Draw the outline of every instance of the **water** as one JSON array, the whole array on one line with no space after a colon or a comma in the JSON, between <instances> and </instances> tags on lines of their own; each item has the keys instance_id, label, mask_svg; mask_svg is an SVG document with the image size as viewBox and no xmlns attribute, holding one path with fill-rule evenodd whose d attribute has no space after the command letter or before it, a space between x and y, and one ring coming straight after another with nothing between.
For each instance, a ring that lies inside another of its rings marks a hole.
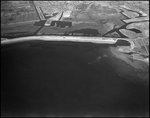
<instances>
[{"instance_id":1,"label":"water","mask_svg":"<svg viewBox=\"0 0 150 118\"><path fill-rule=\"evenodd\" d=\"M145 116L148 111L148 89L140 85L135 86L119 77L111 66L109 61L112 57L109 53L108 47L111 45L99 45L88 43L55 42L38 42L31 42L2 47L1 56L1 110L2 116L45 116L80 115L84 116L88 115L93 116L111 116L122 115L120 116L130 115L134 116L135 115ZM95 61L97 57L101 57L99 61ZM92 61L96 63L89 64L87 63Z\"/></svg>"},{"instance_id":2,"label":"water","mask_svg":"<svg viewBox=\"0 0 150 118\"><path fill-rule=\"evenodd\" d=\"M140 30L133 28L132 29L128 29L136 33L142 33Z\"/></svg>"}]
</instances>

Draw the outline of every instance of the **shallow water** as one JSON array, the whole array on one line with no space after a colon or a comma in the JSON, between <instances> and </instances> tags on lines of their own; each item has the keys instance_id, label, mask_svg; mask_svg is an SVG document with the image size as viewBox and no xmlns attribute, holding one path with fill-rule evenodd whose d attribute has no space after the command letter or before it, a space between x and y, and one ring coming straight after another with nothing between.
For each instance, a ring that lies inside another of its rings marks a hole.
<instances>
[{"instance_id":1,"label":"shallow water","mask_svg":"<svg viewBox=\"0 0 150 118\"><path fill-rule=\"evenodd\" d=\"M148 88L142 85L135 86L129 82L119 77L115 70L111 65L110 59L112 59L109 50L110 45L99 45L87 43L83 43L49 42L33 42L29 43L16 44L11 46L3 47L1 53L1 110L2 116L31 116L29 115L46 116L78 115L87 116L85 115L94 116L126 116L130 115L135 116L144 116L148 115L149 93ZM90 62L95 62L91 64L87 64Z\"/></svg>"}]
</instances>

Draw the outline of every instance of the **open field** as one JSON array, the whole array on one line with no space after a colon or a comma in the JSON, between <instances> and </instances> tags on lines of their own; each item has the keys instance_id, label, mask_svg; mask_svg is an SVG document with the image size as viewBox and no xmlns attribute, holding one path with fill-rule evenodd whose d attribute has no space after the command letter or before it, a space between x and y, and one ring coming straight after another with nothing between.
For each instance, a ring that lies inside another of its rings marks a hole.
<instances>
[{"instance_id":1,"label":"open field","mask_svg":"<svg viewBox=\"0 0 150 118\"><path fill-rule=\"evenodd\" d=\"M83 13L79 13L75 18L72 18L72 25L74 26L70 27L63 28L51 27L52 26L47 27L43 27L39 32L39 33L46 34L50 33L50 34L52 33L65 32L81 29L89 28L94 29L96 29L100 32L98 33L104 34L109 31L115 28L116 27L121 27L125 23L120 20L124 18L125 17L120 14L121 15L116 14L118 15L107 16L107 18L104 14L104 16L100 16L98 17L95 15L91 14L87 12ZM65 21L67 21L66 19Z\"/></svg>"},{"instance_id":2,"label":"open field","mask_svg":"<svg viewBox=\"0 0 150 118\"><path fill-rule=\"evenodd\" d=\"M15 36L15 32L17 35L17 33L22 32L27 32L32 34L32 36L35 32L37 30L41 27L39 26L34 26L34 23L36 22L29 22L25 23L16 24L8 25L1 25L1 36L11 36L12 35L13 37L13 33Z\"/></svg>"}]
</instances>

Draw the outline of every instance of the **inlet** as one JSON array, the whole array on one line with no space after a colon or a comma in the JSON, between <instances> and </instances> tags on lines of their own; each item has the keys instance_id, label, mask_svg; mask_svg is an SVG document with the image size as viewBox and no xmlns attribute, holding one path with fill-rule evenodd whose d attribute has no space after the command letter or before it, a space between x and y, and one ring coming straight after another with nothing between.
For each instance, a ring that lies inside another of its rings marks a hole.
<instances>
[{"instance_id":1,"label":"inlet","mask_svg":"<svg viewBox=\"0 0 150 118\"><path fill-rule=\"evenodd\" d=\"M129 41L125 40L119 40L121 39L117 40L116 44L115 42L115 47L120 46L131 46L131 43Z\"/></svg>"}]
</instances>

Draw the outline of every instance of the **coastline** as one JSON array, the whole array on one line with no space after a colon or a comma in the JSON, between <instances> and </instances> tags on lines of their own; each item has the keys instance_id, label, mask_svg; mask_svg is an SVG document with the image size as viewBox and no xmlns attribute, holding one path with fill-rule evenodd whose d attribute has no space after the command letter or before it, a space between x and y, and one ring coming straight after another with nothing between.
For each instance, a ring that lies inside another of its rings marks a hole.
<instances>
[{"instance_id":1,"label":"coastline","mask_svg":"<svg viewBox=\"0 0 150 118\"><path fill-rule=\"evenodd\" d=\"M131 45L130 46L123 46L119 47L118 52L123 53L128 53L133 52L132 50L134 49L135 45L133 41L129 39L125 38L114 38L98 37L87 37L75 36L77 37L69 36L26 36L28 37L23 37L15 38L11 39L1 38L1 45L16 43L30 41L61 41L68 42L66 41L73 42L79 42L83 43L84 42L90 43L101 44L113 44L117 43L118 40L124 40L128 41ZM133 59L141 61L148 63L149 61L149 59L144 59L144 60L133 57ZM125 47L128 49L126 50L124 50Z\"/></svg>"},{"instance_id":2,"label":"coastline","mask_svg":"<svg viewBox=\"0 0 150 118\"><path fill-rule=\"evenodd\" d=\"M121 39L122 40L126 40L130 42L132 47L133 46L135 45L128 39L122 38L114 38L98 37L85 37L75 36L77 37L69 36L26 36L28 37L23 37L15 38L11 39L1 38L1 45L5 44L18 43L16 42L29 41L37 40L50 41L66 41L81 42L89 42L93 43L106 44L113 44L117 42L117 40Z\"/></svg>"}]
</instances>

